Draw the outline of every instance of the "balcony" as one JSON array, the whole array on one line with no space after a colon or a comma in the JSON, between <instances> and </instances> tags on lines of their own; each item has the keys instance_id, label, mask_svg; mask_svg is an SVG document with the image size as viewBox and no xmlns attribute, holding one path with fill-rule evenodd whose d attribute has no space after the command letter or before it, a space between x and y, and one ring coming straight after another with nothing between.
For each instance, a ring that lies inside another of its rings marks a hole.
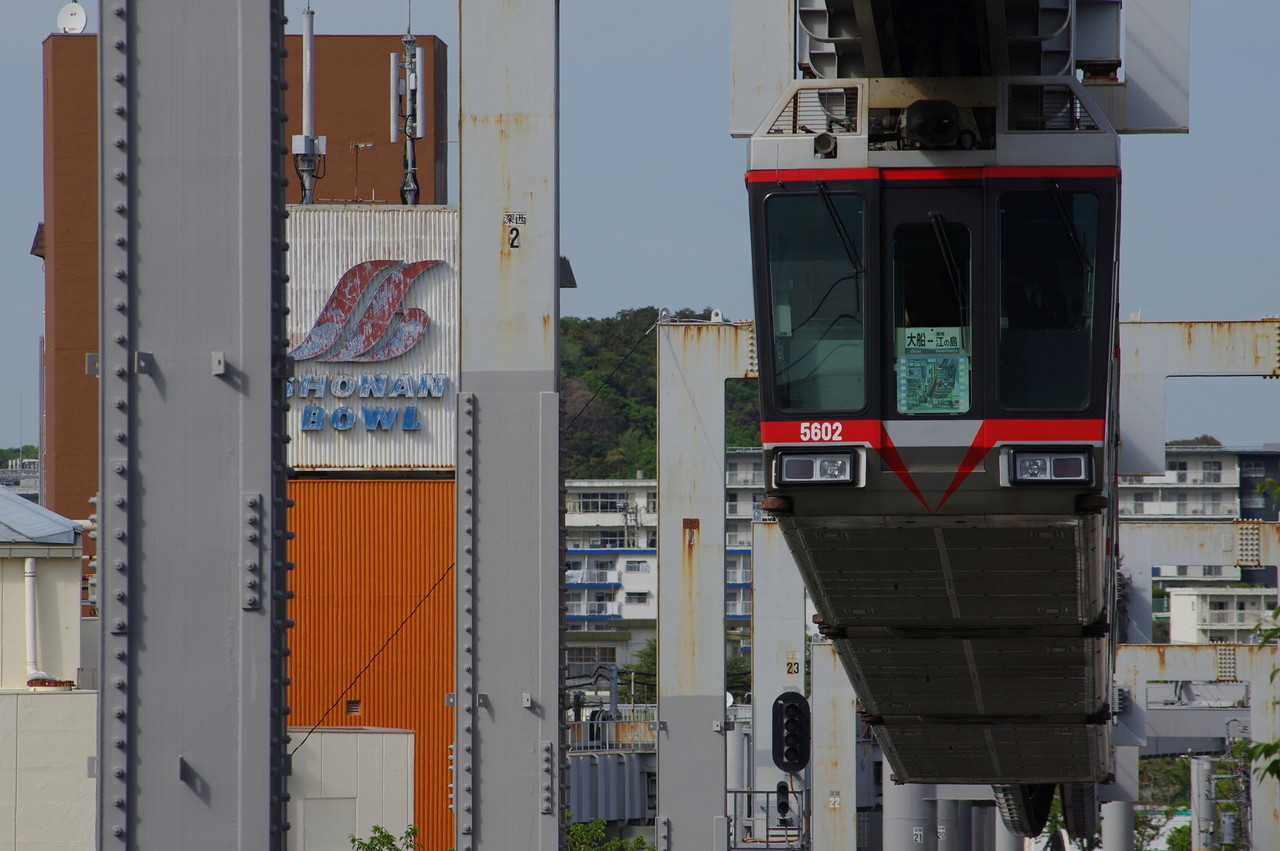
<instances>
[{"instance_id":1,"label":"balcony","mask_svg":"<svg viewBox=\"0 0 1280 851\"><path fill-rule=\"evenodd\" d=\"M1119 504L1118 513L1123 517L1163 518L1187 518L1234 519L1240 515L1236 504L1226 503L1205 506L1184 502L1160 502L1148 501L1146 502L1127 502Z\"/></svg>"},{"instance_id":2,"label":"balcony","mask_svg":"<svg viewBox=\"0 0 1280 851\"><path fill-rule=\"evenodd\" d=\"M752 604L750 600L744 601L726 601L725 608L725 618L750 618L752 613Z\"/></svg>"},{"instance_id":3,"label":"balcony","mask_svg":"<svg viewBox=\"0 0 1280 851\"><path fill-rule=\"evenodd\" d=\"M1206 612L1200 612L1197 617L1197 624L1198 628L1220 627L1243 628L1251 629L1263 623L1270 627L1271 619L1269 610L1255 610L1213 610Z\"/></svg>"},{"instance_id":4,"label":"balcony","mask_svg":"<svg viewBox=\"0 0 1280 851\"><path fill-rule=\"evenodd\" d=\"M750 585L753 580L751 568L741 568L735 569L731 568L726 570L725 575L725 581L727 585Z\"/></svg>"},{"instance_id":5,"label":"balcony","mask_svg":"<svg viewBox=\"0 0 1280 851\"><path fill-rule=\"evenodd\" d=\"M730 532L726 534L725 543L726 547L739 549L752 547L752 537L749 531L745 532Z\"/></svg>"},{"instance_id":6,"label":"balcony","mask_svg":"<svg viewBox=\"0 0 1280 851\"><path fill-rule=\"evenodd\" d=\"M574 570L566 571L565 578L565 586L588 587L599 587L616 588L621 586L619 570L599 570L589 569L587 570Z\"/></svg>"},{"instance_id":7,"label":"balcony","mask_svg":"<svg viewBox=\"0 0 1280 851\"><path fill-rule=\"evenodd\" d=\"M725 482L727 487L764 487L764 475L763 471L731 471L726 473L726 477Z\"/></svg>"},{"instance_id":8,"label":"balcony","mask_svg":"<svg viewBox=\"0 0 1280 851\"><path fill-rule=\"evenodd\" d=\"M1242 574L1240 566L1236 565L1154 565L1152 571L1152 580L1158 582L1240 582Z\"/></svg>"},{"instance_id":9,"label":"balcony","mask_svg":"<svg viewBox=\"0 0 1280 851\"><path fill-rule=\"evenodd\" d=\"M581 619L621 618L620 605L617 601L602 602L592 601L587 602L579 601L574 601L566 603L566 618Z\"/></svg>"}]
</instances>

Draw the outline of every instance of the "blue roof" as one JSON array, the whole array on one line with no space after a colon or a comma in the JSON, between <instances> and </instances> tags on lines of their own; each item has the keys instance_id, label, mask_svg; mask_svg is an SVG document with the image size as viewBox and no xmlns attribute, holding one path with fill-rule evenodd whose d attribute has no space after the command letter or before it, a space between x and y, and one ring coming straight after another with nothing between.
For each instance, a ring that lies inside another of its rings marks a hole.
<instances>
[{"instance_id":1,"label":"blue roof","mask_svg":"<svg viewBox=\"0 0 1280 851\"><path fill-rule=\"evenodd\" d=\"M18 495L0 488L0 544L74 544L81 529L80 525Z\"/></svg>"}]
</instances>

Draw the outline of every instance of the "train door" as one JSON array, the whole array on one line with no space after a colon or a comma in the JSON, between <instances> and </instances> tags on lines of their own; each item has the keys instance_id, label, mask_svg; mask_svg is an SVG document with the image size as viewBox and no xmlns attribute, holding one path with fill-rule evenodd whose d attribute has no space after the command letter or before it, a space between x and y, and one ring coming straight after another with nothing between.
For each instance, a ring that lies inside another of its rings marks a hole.
<instances>
[{"instance_id":1,"label":"train door","mask_svg":"<svg viewBox=\"0 0 1280 851\"><path fill-rule=\"evenodd\" d=\"M983 190L979 183L965 186L897 182L888 180L883 189L883 256L881 289L885 312L885 419L932 418L982 419L980 328L974 324L980 320L985 274Z\"/></svg>"}]
</instances>

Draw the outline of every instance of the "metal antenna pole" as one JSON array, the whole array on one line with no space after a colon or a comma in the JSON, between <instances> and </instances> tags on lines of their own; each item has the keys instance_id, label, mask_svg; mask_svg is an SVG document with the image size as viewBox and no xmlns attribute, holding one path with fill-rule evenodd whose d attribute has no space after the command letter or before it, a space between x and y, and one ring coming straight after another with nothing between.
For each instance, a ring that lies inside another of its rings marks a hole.
<instances>
[{"instance_id":1,"label":"metal antenna pole","mask_svg":"<svg viewBox=\"0 0 1280 851\"><path fill-rule=\"evenodd\" d=\"M417 62L416 40L410 31L402 39L405 46L404 53L404 63L406 84L404 102L403 142L404 148L403 162L404 174L400 189L401 203L408 205L418 204L419 186L416 175L416 159L415 144L418 133L418 116L417 112L419 77Z\"/></svg>"}]
</instances>

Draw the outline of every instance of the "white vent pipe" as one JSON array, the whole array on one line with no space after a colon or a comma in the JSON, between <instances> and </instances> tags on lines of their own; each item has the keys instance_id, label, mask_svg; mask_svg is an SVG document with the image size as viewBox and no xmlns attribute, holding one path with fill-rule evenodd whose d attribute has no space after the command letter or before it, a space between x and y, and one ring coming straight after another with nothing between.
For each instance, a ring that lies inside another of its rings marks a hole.
<instances>
[{"instance_id":1,"label":"white vent pipe","mask_svg":"<svg viewBox=\"0 0 1280 851\"><path fill-rule=\"evenodd\" d=\"M24 566L26 608L26 662L28 682L40 679L48 680L53 678L39 668L37 650L37 621L36 558L27 557Z\"/></svg>"}]
</instances>

